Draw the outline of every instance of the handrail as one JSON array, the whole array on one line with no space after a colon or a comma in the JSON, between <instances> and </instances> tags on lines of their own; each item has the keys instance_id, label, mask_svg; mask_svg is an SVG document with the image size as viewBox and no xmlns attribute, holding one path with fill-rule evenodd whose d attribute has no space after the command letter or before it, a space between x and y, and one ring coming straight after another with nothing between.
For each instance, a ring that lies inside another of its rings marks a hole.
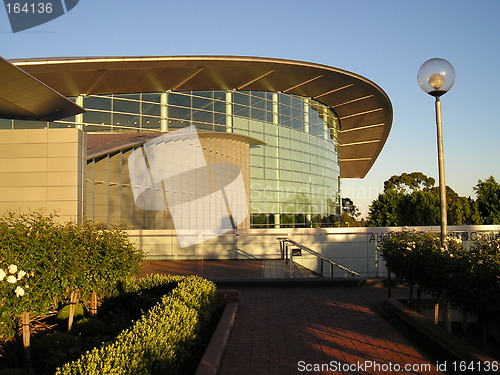
<instances>
[{"instance_id":1,"label":"handrail","mask_svg":"<svg viewBox=\"0 0 500 375\"><path fill-rule=\"evenodd\" d=\"M287 250L286 252L288 255L288 247L287 242L315 256L323 261L330 263L330 273L333 277L333 267L336 267L344 271L349 273L353 276L359 277L363 277L358 273L350 269L349 268L335 262L321 254L311 249L292 240L287 237L279 237L276 239L280 241L280 247L282 259L284 258L284 254L285 246ZM292 264L293 258L292 252L290 250L290 264ZM292 271L290 277L293 277Z\"/></svg>"}]
</instances>

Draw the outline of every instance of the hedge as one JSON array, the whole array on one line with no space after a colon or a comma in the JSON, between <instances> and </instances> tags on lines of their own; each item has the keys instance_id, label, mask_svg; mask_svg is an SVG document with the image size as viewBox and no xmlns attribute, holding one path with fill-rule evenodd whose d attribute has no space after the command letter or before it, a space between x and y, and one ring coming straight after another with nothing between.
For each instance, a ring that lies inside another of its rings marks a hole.
<instances>
[{"instance_id":1,"label":"hedge","mask_svg":"<svg viewBox=\"0 0 500 375\"><path fill-rule=\"evenodd\" d=\"M190 357L190 350L198 340L201 327L212 314L215 307L215 284L211 282L196 276L163 276L155 275L134 282L127 281L123 286L124 290L130 292L160 286L164 284L177 283L177 287L170 293L164 296L161 301L140 318L131 328L124 331L112 342L87 352L79 359L57 369L56 375L68 375L83 374L87 375L114 374L157 374L161 373L178 374L181 369L182 363Z\"/></svg>"}]
</instances>

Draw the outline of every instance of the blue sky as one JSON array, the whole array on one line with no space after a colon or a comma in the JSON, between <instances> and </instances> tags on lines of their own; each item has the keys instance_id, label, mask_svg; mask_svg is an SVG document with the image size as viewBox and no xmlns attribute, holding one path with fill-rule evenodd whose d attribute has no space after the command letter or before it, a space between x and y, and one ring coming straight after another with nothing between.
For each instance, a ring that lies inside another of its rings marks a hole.
<instances>
[{"instance_id":1,"label":"blue sky","mask_svg":"<svg viewBox=\"0 0 500 375\"><path fill-rule=\"evenodd\" d=\"M314 0L310 1L280 0L227 1L223 0L149 0L139 1L117 0L80 0L79 4L64 16L32 29L17 33L11 31L5 9L0 9L0 55L6 59L40 57L170 55L238 55L272 57L307 61L329 65L357 73L375 82L387 92L394 107L394 120L390 136L376 163L364 179L343 181L343 191L365 214L369 204L383 190L383 182L392 176L405 172L420 171L437 179L436 135L433 99L418 87L415 77L420 65L429 58L442 57L451 62L456 70L456 84L442 99L447 184L462 196L474 196L473 186L492 175L500 182L499 142L500 138L500 47L500 0L418 0Z\"/></svg>"}]
</instances>

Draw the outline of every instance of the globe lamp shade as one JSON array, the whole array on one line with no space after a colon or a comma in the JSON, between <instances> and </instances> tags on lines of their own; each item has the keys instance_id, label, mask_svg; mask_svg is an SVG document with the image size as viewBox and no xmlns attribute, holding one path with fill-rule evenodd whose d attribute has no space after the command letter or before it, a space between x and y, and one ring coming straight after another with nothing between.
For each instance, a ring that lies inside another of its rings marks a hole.
<instances>
[{"instance_id":1,"label":"globe lamp shade","mask_svg":"<svg viewBox=\"0 0 500 375\"><path fill-rule=\"evenodd\" d=\"M438 97L449 91L453 85L455 80L455 71L452 65L446 60L439 58L434 58L425 62L420 68L417 75L417 81L422 90L432 96Z\"/></svg>"}]
</instances>

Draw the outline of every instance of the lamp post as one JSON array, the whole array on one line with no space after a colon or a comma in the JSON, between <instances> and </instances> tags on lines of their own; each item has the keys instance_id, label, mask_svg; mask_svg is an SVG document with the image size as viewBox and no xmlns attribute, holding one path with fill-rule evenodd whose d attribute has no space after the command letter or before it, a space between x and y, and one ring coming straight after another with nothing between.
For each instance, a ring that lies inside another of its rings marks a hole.
<instances>
[{"instance_id":1,"label":"lamp post","mask_svg":"<svg viewBox=\"0 0 500 375\"><path fill-rule=\"evenodd\" d=\"M444 247L447 234L447 220L446 197L445 169L444 162L443 136L442 127L442 118L440 97L450 90L454 83L455 77L455 72L453 66L446 60L439 58L434 58L423 63L418 72L417 79L419 85L423 91L430 95L435 97L436 124L437 130L438 163L439 175L440 208L441 222L441 246Z\"/></svg>"}]
</instances>

